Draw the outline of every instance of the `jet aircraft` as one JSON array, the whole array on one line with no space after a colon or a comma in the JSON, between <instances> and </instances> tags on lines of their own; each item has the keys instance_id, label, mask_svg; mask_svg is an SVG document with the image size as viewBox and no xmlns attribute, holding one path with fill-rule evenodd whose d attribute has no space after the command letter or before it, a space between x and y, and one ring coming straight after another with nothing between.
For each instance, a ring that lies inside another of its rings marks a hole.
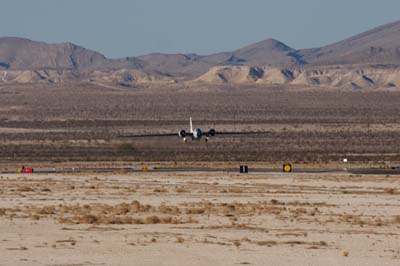
<instances>
[{"instance_id":1,"label":"jet aircraft","mask_svg":"<svg viewBox=\"0 0 400 266\"><path fill-rule=\"evenodd\" d=\"M204 137L206 143L213 137L223 135L223 136L236 135L248 135L267 134L271 132L259 132L255 131L249 132L228 132L218 131L212 128L208 130L203 130L199 128L195 129L193 127L192 119L190 116L190 127L189 132L183 129L176 133L169 133L151 134L129 135L121 135L120 138L139 138L162 137L166 137L177 136L182 139L186 143L190 139L193 141L200 141Z\"/></svg>"}]
</instances>

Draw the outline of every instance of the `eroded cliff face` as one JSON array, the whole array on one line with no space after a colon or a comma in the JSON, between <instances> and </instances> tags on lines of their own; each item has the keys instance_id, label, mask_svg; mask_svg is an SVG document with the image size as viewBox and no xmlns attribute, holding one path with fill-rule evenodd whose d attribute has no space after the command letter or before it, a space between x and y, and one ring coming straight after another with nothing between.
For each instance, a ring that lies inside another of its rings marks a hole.
<instances>
[{"instance_id":1,"label":"eroded cliff face","mask_svg":"<svg viewBox=\"0 0 400 266\"><path fill-rule=\"evenodd\" d=\"M155 74L150 74L142 71L131 69L121 69L112 71L100 70L82 72L71 70L4 70L0 71L0 84L25 83L23 84L34 83L56 83L79 82L94 82L124 86L129 86L139 84L166 84L175 83L175 80L167 76Z\"/></svg>"},{"instance_id":2,"label":"eroded cliff face","mask_svg":"<svg viewBox=\"0 0 400 266\"><path fill-rule=\"evenodd\" d=\"M191 83L201 82L202 83L212 83L249 84L282 85L297 85L322 87L320 86L347 88L371 88L394 87L400 87L400 68L394 67L364 66L331 66L327 67L287 68L238 66L218 66L212 68L205 74L191 81Z\"/></svg>"},{"instance_id":3,"label":"eroded cliff face","mask_svg":"<svg viewBox=\"0 0 400 266\"><path fill-rule=\"evenodd\" d=\"M193 86L197 84L218 84L247 85L256 84L268 86L269 85L293 85L309 87L327 87L357 89L370 88L400 88L400 68L393 67L363 66L355 67L343 66L336 66L309 68L281 68L261 66L217 66L211 68L208 72L192 80L185 81L186 84ZM78 81L83 82L93 82L123 86L131 86L143 84L172 84L180 82L177 79L156 73L150 74L143 71L130 69L120 69L111 71L99 71L79 72L71 70L58 71L54 70L4 70L0 71L0 83L61 83Z\"/></svg>"}]
</instances>

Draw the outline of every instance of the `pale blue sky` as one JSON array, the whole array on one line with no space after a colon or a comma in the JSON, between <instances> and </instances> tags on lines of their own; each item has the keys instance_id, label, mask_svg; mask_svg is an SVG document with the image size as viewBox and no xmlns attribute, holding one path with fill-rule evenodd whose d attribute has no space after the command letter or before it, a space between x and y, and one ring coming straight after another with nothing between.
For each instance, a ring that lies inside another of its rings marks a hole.
<instances>
[{"instance_id":1,"label":"pale blue sky","mask_svg":"<svg viewBox=\"0 0 400 266\"><path fill-rule=\"evenodd\" d=\"M385 23L400 20L400 0L239 0L64 0L0 0L0 36L16 36L49 42L60 42L69 41L100 52L109 57L137 56L153 52L178 53L186 53L193 52L201 54L233 50L248 44L268 38L275 38L294 48L303 48L316 47L336 41Z\"/></svg>"}]
</instances>

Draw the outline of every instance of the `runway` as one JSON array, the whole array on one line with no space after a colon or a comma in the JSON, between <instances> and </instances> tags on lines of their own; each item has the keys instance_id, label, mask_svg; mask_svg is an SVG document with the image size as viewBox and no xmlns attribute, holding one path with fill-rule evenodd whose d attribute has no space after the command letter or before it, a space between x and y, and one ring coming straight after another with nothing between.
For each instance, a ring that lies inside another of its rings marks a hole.
<instances>
[{"instance_id":1,"label":"runway","mask_svg":"<svg viewBox=\"0 0 400 266\"><path fill-rule=\"evenodd\" d=\"M216 172L235 173L239 173L239 167L235 168L220 168L198 167L191 167L179 168L169 167L171 168L163 167L139 166L141 167L119 168L35 168L33 174L70 173L116 173L120 172L127 173L152 172L156 173L181 172ZM352 168L348 169L342 168L298 168L294 167L291 173L287 173L285 174L298 173L346 173L362 175L400 175L400 168L385 169L371 168ZM249 167L249 173L283 173L282 168L260 167L254 167L256 168ZM17 169L9 169L5 170L0 170L0 174L4 174L17 173Z\"/></svg>"}]
</instances>

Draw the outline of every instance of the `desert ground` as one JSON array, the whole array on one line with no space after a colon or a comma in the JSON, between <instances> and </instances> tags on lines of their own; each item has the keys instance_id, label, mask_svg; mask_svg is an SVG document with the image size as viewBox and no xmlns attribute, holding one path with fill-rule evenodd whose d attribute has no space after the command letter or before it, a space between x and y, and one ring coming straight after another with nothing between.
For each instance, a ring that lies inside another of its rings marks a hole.
<instances>
[{"instance_id":1,"label":"desert ground","mask_svg":"<svg viewBox=\"0 0 400 266\"><path fill-rule=\"evenodd\" d=\"M0 265L236 265L400 265L400 206L399 195L400 179L396 176L365 176L340 173L318 174L251 173L247 175L223 172L201 173L120 173L102 174L35 174L31 175L3 174L0 178Z\"/></svg>"},{"instance_id":2,"label":"desert ground","mask_svg":"<svg viewBox=\"0 0 400 266\"><path fill-rule=\"evenodd\" d=\"M242 175L221 171L215 172L124 173L26 174L0 174L0 265L308 265L400 265L400 246L399 177L390 175L372 176L343 173L253 173ZM348 158L350 167L391 167L400 165L399 91L395 89L367 90L314 89L297 86L256 86L210 85L190 87L184 84L140 86L128 88L82 82L53 84L5 84L0 87L0 170L14 171L22 165L35 168L70 167L133 167L144 163L172 167L216 167L222 169L236 167L240 164L274 167L290 162L296 167L341 168L343 158ZM266 136L215 137L209 142L183 142L177 137L162 139L124 139L118 137L126 134L176 132L189 127L189 116L193 117L195 126L204 129L214 128L218 131L267 131Z\"/></svg>"},{"instance_id":3,"label":"desert ground","mask_svg":"<svg viewBox=\"0 0 400 266\"><path fill-rule=\"evenodd\" d=\"M400 161L399 125L400 113L399 109L400 91L393 89L365 90L344 90L328 88L307 88L299 86L245 86L223 85L187 86L183 84L129 88L83 83L42 84L5 84L0 87L0 163L40 163L117 161L142 161L231 162L244 161L312 163L318 162L323 163L336 162L346 157L353 161L378 163ZM217 137L207 144L203 142L183 144L177 136L164 139L119 139L120 135L128 134L174 132L189 128L189 116L193 116L194 126L206 130L214 127L217 131L265 131L270 133L264 136Z\"/></svg>"}]
</instances>

